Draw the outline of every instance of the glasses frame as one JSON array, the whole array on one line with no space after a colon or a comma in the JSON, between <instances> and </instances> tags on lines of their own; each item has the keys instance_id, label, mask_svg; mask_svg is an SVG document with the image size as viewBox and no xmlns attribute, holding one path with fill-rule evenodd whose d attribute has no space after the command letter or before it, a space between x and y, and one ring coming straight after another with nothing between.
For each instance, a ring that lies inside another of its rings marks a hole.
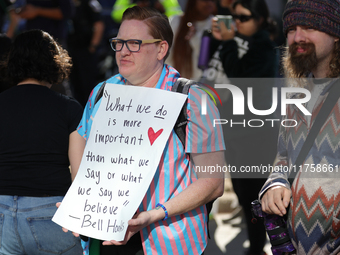
<instances>
[{"instance_id":1,"label":"glasses frame","mask_svg":"<svg viewBox=\"0 0 340 255\"><path fill-rule=\"evenodd\" d=\"M111 38L110 40L109 38L110 45L113 51L118 52L122 50L125 44L127 48L130 52L137 52L139 51L142 44L148 44L160 42L163 40L159 39L145 39L147 40L131 39L125 40L117 38ZM128 43L130 41L137 41L139 43L139 47L137 51L130 50ZM114 49L113 45L113 41L116 40L118 40L122 42L122 46L120 50L118 50Z\"/></svg>"},{"instance_id":2,"label":"glasses frame","mask_svg":"<svg viewBox=\"0 0 340 255\"><path fill-rule=\"evenodd\" d=\"M253 15L245 15L243 14L239 15L233 14L232 16L234 20L238 20L242 23L246 22L254 18Z\"/></svg>"}]
</instances>

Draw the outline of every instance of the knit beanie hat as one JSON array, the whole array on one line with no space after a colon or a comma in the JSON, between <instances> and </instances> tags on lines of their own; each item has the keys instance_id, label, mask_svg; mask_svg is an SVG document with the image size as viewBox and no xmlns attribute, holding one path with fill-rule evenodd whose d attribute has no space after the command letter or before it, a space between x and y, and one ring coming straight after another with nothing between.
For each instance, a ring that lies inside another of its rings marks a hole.
<instances>
[{"instance_id":1,"label":"knit beanie hat","mask_svg":"<svg viewBox=\"0 0 340 255\"><path fill-rule=\"evenodd\" d=\"M330 35L340 38L340 0L292 0L287 3L285 10L283 14L283 30L286 36L289 27L298 25L303 26L308 26L320 31L324 32Z\"/></svg>"}]
</instances>

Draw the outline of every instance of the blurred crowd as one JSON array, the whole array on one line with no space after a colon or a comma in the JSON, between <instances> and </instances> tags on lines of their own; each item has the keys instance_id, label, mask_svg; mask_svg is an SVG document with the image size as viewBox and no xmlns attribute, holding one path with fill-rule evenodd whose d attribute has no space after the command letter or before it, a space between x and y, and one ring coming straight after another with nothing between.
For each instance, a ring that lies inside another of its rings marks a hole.
<instances>
[{"instance_id":1,"label":"blurred crowd","mask_svg":"<svg viewBox=\"0 0 340 255\"><path fill-rule=\"evenodd\" d=\"M217 14L225 15L231 14L234 0L151 0L64 0L54 1L20 0L0 0L0 23L1 43L1 53L6 50L7 37L13 39L21 32L32 29L39 29L49 32L57 42L69 51L73 61L73 67L70 78L62 84L54 85L52 89L76 98L84 107L88 96L92 89L97 83L110 77L118 72L115 60L115 55L110 46L108 41L117 35L123 13L126 8L136 5L143 6L152 6L169 17L171 25L175 34L173 47L167 62L176 68L184 77L200 80L203 70L198 67L198 62L203 31L211 29L211 18ZM276 45L284 45L284 36L281 32L282 25L281 16L286 0L267 1L272 18L277 22L275 41Z\"/></svg>"},{"instance_id":2,"label":"blurred crowd","mask_svg":"<svg viewBox=\"0 0 340 255\"><path fill-rule=\"evenodd\" d=\"M184 77L212 85L233 81L247 94L246 87L242 88L242 84L237 84L239 78L273 78L281 76L280 67L281 46L285 45L285 37L282 31L281 15L287 0L127 0L50 0L46 1L32 0L0 0L0 62L6 54L13 40L24 31L38 29L48 32L68 52L73 64L69 77L58 84L54 83L51 89L75 98L84 108L92 90L96 84L109 78L118 73L118 69L115 59L115 52L110 48L109 39L117 36L123 13L127 8L135 5L153 7L168 17L174 33L173 45L166 63L174 67ZM241 129L237 127L230 128L226 124L223 128L226 147L225 155L227 163L234 166L247 165L269 165L274 161L276 153L278 127L273 128ZM251 225L250 203L257 198L257 193L261 188L267 176L261 178L247 179L232 178L233 186L240 204L244 208L250 246L248 254L263 254L263 249L266 239L266 235L263 225ZM257 100L262 109L271 108L271 87L261 87ZM232 115L232 102L227 94L220 92L224 107L218 106L222 119L229 119ZM229 15L233 18L230 26L213 17L217 15ZM0 77L1 91L7 89L9 84ZM241 117L250 119L254 117L249 113ZM258 150L260 143L263 149ZM245 154L253 156L245 158Z\"/></svg>"}]
</instances>

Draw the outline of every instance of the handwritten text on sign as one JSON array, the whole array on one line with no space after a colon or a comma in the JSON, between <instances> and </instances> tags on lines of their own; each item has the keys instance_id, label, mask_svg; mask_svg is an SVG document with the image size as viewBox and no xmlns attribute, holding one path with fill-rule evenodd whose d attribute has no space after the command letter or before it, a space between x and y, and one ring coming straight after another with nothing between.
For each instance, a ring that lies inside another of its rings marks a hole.
<instances>
[{"instance_id":1,"label":"handwritten text on sign","mask_svg":"<svg viewBox=\"0 0 340 255\"><path fill-rule=\"evenodd\" d=\"M106 84L101 103L93 121L90 134L84 152L78 173L60 206L52 220L58 224L70 230L84 235L102 240L123 240L128 226L127 222L133 216L141 202L150 184L158 165L168 138L187 96L182 94L151 88Z\"/></svg>"}]
</instances>

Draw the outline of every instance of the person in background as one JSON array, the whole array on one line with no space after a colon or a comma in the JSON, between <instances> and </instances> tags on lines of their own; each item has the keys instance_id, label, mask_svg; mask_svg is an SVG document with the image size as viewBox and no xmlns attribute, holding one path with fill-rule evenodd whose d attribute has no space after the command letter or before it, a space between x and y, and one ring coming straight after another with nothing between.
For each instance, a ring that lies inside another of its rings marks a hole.
<instances>
[{"instance_id":1,"label":"person in background","mask_svg":"<svg viewBox=\"0 0 340 255\"><path fill-rule=\"evenodd\" d=\"M117 0L114 5L113 8L111 15L113 19L116 23L121 23L123 14L126 9L138 5L136 6L145 7L150 7L154 8L168 17L170 17L175 15L179 15L183 12L177 0Z\"/></svg>"},{"instance_id":2,"label":"person in background","mask_svg":"<svg viewBox=\"0 0 340 255\"><path fill-rule=\"evenodd\" d=\"M3 30L6 23L6 19L12 20L11 19L15 18L14 14L13 16L14 10L14 2L9 0L1 0L0 3L0 33L4 32ZM8 28L6 32L6 33L8 37L12 38L12 34L13 29L9 28ZM17 24L13 19L11 22L11 23L14 28ZM9 33L7 33L8 29L9 31Z\"/></svg>"},{"instance_id":3,"label":"person in background","mask_svg":"<svg viewBox=\"0 0 340 255\"><path fill-rule=\"evenodd\" d=\"M12 42L10 38L4 34L0 34L0 62L5 61L5 57L6 58L10 48ZM10 87L8 83L4 79L5 74L0 73L0 93L4 91Z\"/></svg>"},{"instance_id":4,"label":"person in background","mask_svg":"<svg viewBox=\"0 0 340 255\"><path fill-rule=\"evenodd\" d=\"M26 31L34 29L37 29L48 32L57 42L65 48L67 48L66 42L67 34L67 22L74 14L74 6L71 0L43 0L45 1L37 0L17 0L21 6L16 5L16 9L11 11L11 20L9 26L12 29L6 33L10 36L15 36L17 30L20 23L20 19L24 19L25 21L22 28L20 26L20 31ZM62 84L53 84L52 90L68 95L72 94L70 90L69 81L65 79Z\"/></svg>"},{"instance_id":5,"label":"person in background","mask_svg":"<svg viewBox=\"0 0 340 255\"><path fill-rule=\"evenodd\" d=\"M44 1L34 0L26 0L24 5L20 8L21 9L17 8L16 12L19 17L26 20L25 30L39 29L47 32L60 44L64 47L66 46L67 28L67 22L74 14L74 5L72 4L72 0L48 0Z\"/></svg>"},{"instance_id":6,"label":"person in background","mask_svg":"<svg viewBox=\"0 0 340 255\"><path fill-rule=\"evenodd\" d=\"M235 26L228 30L223 23L217 23L217 21L214 17L212 27L214 39L222 41L222 49L220 55L224 69L228 77L232 78L261 77L276 77L278 65L276 57L276 52L275 45L270 38L270 33L267 31L272 31L272 27L276 25L270 18L268 9L265 0L246 0L242 1L235 1L233 5L234 13L233 17L235 21ZM245 38L244 40L248 40L250 47L246 48L244 53L239 55L237 41L234 40L235 35Z\"/></svg>"},{"instance_id":7,"label":"person in background","mask_svg":"<svg viewBox=\"0 0 340 255\"><path fill-rule=\"evenodd\" d=\"M102 40L105 25L101 17L101 4L96 0L73 0L75 7L75 15L69 22L69 32L67 40L68 50L73 62L73 66L70 78L71 86L74 96L81 104L84 108L86 104L88 96L96 84L97 80L98 68L97 50Z\"/></svg>"},{"instance_id":8,"label":"person in background","mask_svg":"<svg viewBox=\"0 0 340 255\"><path fill-rule=\"evenodd\" d=\"M198 62L200 51L203 32L211 28L211 20L216 11L216 4L215 0L188 0L186 6L184 14L175 16L170 19L170 24L174 32L174 45L169 57L167 63L175 68L180 72L181 76L195 80L199 80L202 74L202 70L198 68Z\"/></svg>"},{"instance_id":9,"label":"person in background","mask_svg":"<svg viewBox=\"0 0 340 255\"><path fill-rule=\"evenodd\" d=\"M82 248L79 239L70 234L65 235L58 225L51 221L56 210L55 203L62 200L77 172L82 154L75 146L83 141L78 138L76 128L81 118L82 108L77 101L50 90L51 84L60 82L68 77L72 64L67 52L47 33L40 30L31 30L18 35L11 46L8 56L0 65L0 70L10 84L15 86L5 91L0 94L0 106L3 110L0 125L0 214L2 231L0 231L0 254L6 255L15 254L29 254L46 255L51 254L82 255Z\"/></svg>"},{"instance_id":10,"label":"person in background","mask_svg":"<svg viewBox=\"0 0 340 255\"><path fill-rule=\"evenodd\" d=\"M202 254L207 244L207 216L206 203L222 195L224 190L224 178L223 173L205 175L205 173L199 172L195 173L194 166L200 166L204 167L218 165L225 166L223 136L221 127L212 125L213 119L219 117L218 110L209 98L207 104L210 114L201 115L201 101L196 99L201 97L205 92L195 86L191 86L188 94L187 111L188 111L185 149L174 130L171 132L153 179L134 217L129 220L127 232L123 241L112 240L103 242L101 254L122 254L126 255L143 254L180 254L187 255ZM117 37L110 40L112 48L116 53L116 58L119 69L119 74L107 80L106 86L120 86L129 85L147 87L169 91L180 76L176 70L164 62L168 55L172 44L173 34L168 19L157 11L153 9L135 6L125 11ZM95 104L95 99L98 92L103 83L99 83L94 89L90 96L78 129L78 137L85 141L90 133L93 118L102 101L101 99ZM176 243L181 245L172 245Z\"/></svg>"},{"instance_id":11,"label":"person in background","mask_svg":"<svg viewBox=\"0 0 340 255\"><path fill-rule=\"evenodd\" d=\"M271 174L259 193L263 211L270 214L276 214L282 216L287 214L288 218L287 224L289 235L298 255L340 254L339 210L340 200L338 165L340 165L340 152L339 117L340 100L339 98L331 110L308 151L302 165L296 165L297 173L291 185L288 179L288 172L277 171ZM278 152L274 166L292 169L310 131L327 100L331 94L332 86L339 86L340 66L340 0L314 1L302 0L292 0L287 3L283 16L283 26L288 44L283 61L285 76L289 81L296 81L297 85L310 91L312 98L304 105L311 115L304 114L294 105L287 105L287 114L284 118L296 121L295 128L281 127L279 137ZM290 98L301 98L301 93L293 93Z\"/></svg>"},{"instance_id":12,"label":"person in background","mask_svg":"<svg viewBox=\"0 0 340 255\"><path fill-rule=\"evenodd\" d=\"M233 5L235 25L229 29L221 22L213 20L212 31L214 38L221 41L219 57L222 63L223 69L231 83L240 88L247 99L247 87L253 87L253 104L256 109L269 109L272 105L272 84L257 84L255 78L265 78L276 77L278 70L278 58L274 43L270 38L268 30L272 25L269 18L269 12L265 0L236 0ZM237 170L247 166L251 167L265 165L272 165L275 160L278 130L278 126L267 123L261 127L252 127L248 125L223 125L226 145L226 160L230 166L235 166ZM267 176L260 174L254 175L249 174L240 176L236 173L231 173L233 188L243 209L250 246L246 253L255 255L264 254L263 249L266 242L266 233L263 224L252 224L251 202L257 199L256 190L260 190ZM277 119L275 114L260 116L251 113L247 106L244 115L233 115L233 101L230 97L220 110L222 119L231 120L235 123L247 122L252 119ZM247 82L236 78L252 78Z\"/></svg>"}]
</instances>

